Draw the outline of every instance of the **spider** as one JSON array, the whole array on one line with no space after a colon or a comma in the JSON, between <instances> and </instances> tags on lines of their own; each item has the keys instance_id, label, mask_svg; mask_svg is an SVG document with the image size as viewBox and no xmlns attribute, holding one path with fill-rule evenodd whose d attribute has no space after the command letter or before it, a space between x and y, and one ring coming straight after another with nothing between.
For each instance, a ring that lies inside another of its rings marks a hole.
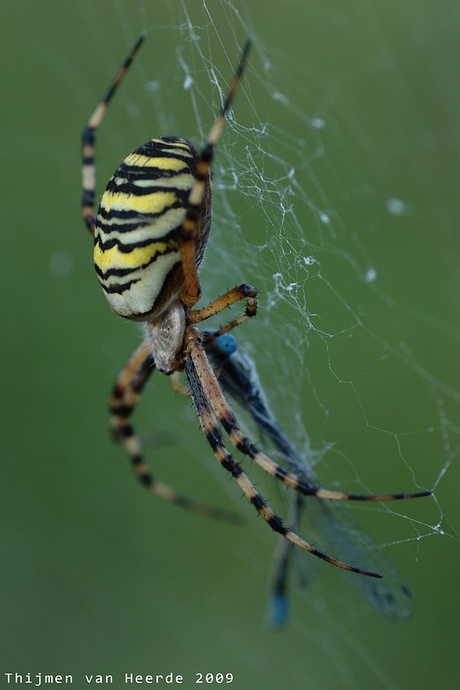
<instances>
[{"instance_id":1,"label":"spider","mask_svg":"<svg viewBox=\"0 0 460 690\"><path fill-rule=\"evenodd\" d=\"M378 580L370 578L353 578L354 582L376 610L389 619L404 619L410 617L413 609L412 596L395 567L346 509L336 501L319 500L324 496L322 490L316 488L318 481L308 460L300 453L277 421L270 408L252 359L239 349L236 338L230 333L220 334L216 331L205 331L203 335L203 344L223 390L249 412L258 429L271 441L281 454L283 464L311 485L312 496L307 497L295 491L289 494L289 522L297 526L301 521L307 523L311 532L315 532L326 544L341 554L353 557L376 568L384 577ZM271 577L270 592L269 623L276 628L282 627L287 620L289 607L288 580L293 558L297 554L285 540L281 540L276 549ZM420 496L426 494L355 495L338 492L334 497L361 500L387 500ZM313 575L307 568L306 559L302 559L298 572L300 585L305 588ZM328 499L334 498L333 492L328 492Z\"/></svg>"},{"instance_id":2,"label":"spider","mask_svg":"<svg viewBox=\"0 0 460 690\"><path fill-rule=\"evenodd\" d=\"M112 430L116 439L125 447L139 479L155 494L190 510L222 519L234 520L234 516L217 508L202 505L182 495L152 475L144 459L141 447L130 420L143 387L154 368L171 377L177 388L177 372L185 372L194 406L203 432L218 462L235 479L243 493L270 527L290 542L331 564L369 577L380 578L380 574L346 563L324 553L291 530L267 503L225 445L221 429L226 432L232 445L282 483L303 495L342 499L354 497L317 489L295 473L284 469L260 451L242 433L236 418L227 402L203 347L203 334L197 325L243 299L246 303L244 312L219 330L219 336L256 315L257 289L245 283L233 288L204 307L194 308L202 295L198 272L209 237L211 225L211 167L215 148L221 137L228 112L243 75L250 47L250 40L245 44L228 93L209 133L207 141L200 152L189 140L175 136L163 136L151 139L126 157L109 180L95 216L95 134L110 102L145 37L140 35L108 90L87 123L82 135L82 215L88 229L94 238L94 262L97 275L109 305L123 318L145 323L145 338L118 377L109 401Z\"/></svg>"}]
</instances>

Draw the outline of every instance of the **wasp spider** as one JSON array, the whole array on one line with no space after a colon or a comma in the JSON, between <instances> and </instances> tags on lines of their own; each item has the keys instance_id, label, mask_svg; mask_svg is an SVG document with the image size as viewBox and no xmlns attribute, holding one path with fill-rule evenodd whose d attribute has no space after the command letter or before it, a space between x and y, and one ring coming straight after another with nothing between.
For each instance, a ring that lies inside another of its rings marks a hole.
<instances>
[{"instance_id":1,"label":"wasp spider","mask_svg":"<svg viewBox=\"0 0 460 690\"><path fill-rule=\"evenodd\" d=\"M200 424L217 460L234 478L250 502L271 528L299 547L332 564L373 578L381 575L343 562L322 552L293 532L267 504L236 460L225 447L221 429L226 432L233 446L244 455L250 457L269 474L300 494L342 499L354 497L316 489L294 473L284 469L261 452L244 435L220 387L202 344L202 332L197 325L241 300L247 301L244 313L221 329L220 334L255 316L257 289L245 284L235 287L203 308L195 308L201 294L198 271L209 237L211 222L211 166L215 148L222 134L226 117L243 74L250 46L249 40L243 50L228 94L201 151L188 140L175 136L164 136L150 140L126 157L110 179L95 215L95 133L114 94L143 40L142 35L135 44L104 97L89 120L82 137L82 216L94 239L94 260L96 272L104 293L112 309L124 318L145 323L145 338L117 379L109 404L114 435L126 449L139 479L155 494L191 510L223 519L233 519L232 515L219 509L201 505L183 496L153 476L145 462L139 440L134 432L130 419L144 384L155 368L168 376L184 370Z\"/></svg>"}]
</instances>

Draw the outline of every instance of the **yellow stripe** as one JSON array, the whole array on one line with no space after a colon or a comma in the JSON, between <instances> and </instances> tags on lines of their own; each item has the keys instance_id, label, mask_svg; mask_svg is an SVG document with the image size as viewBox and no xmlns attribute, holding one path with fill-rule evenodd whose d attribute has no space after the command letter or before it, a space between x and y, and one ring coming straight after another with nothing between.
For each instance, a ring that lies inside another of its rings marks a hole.
<instances>
[{"instance_id":1,"label":"yellow stripe","mask_svg":"<svg viewBox=\"0 0 460 690\"><path fill-rule=\"evenodd\" d=\"M151 139L151 143L157 144L161 146L163 151L173 152L177 149L180 149L182 154L192 157L192 153L189 142L183 138L177 138L173 141L167 141L162 138Z\"/></svg>"},{"instance_id":2,"label":"yellow stripe","mask_svg":"<svg viewBox=\"0 0 460 690\"><path fill-rule=\"evenodd\" d=\"M118 211L128 211L133 210L142 213L160 213L164 209L171 206L177 199L177 195L173 192L155 192L151 194L140 196L131 195L133 194L104 192L101 202L101 206L107 211L113 210Z\"/></svg>"},{"instance_id":3,"label":"yellow stripe","mask_svg":"<svg viewBox=\"0 0 460 690\"><path fill-rule=\"evenodd\" d=\"M94 249L94 262L103 273L108 269L119 268L130 268L134 269L151 262L157 254L162 255L177 250L177 242L171 240L168 242L155 242L145 247L135 248L128 253L121 252L116 246L106 250L102 250L99 244L96 243Z\"/></svg>"},{"instance_id":4,"label":"yellow stripe","mask_svg":"<svg viewBox=\"0 0 460 690\"><path fill-rule=\"evenodd\" d=\"M185 168L188 168L188 164L182 160L177 158L159 157L151 157L133 153L124 159L124 163L129 166L146 167L155 167L164 170L168 170L179 171Z\"/></svg>"}]
</instances>

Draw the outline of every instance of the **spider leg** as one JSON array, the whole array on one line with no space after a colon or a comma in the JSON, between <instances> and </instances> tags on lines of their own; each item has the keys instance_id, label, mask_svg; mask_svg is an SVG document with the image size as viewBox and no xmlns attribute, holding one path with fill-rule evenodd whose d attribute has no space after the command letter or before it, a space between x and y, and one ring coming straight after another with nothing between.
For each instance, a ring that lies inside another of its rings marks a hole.
<instances>
[{"instance_id":1,"label":"spider leg","mask_svg":"<svg viewBox=\"0 0 460 690\"><path fill-rule=\"evenodd\" d=\"M431 491L426 490L413 493L379 494L355 494L319 488L297 474L286 470L263 453L243 434L236 418L230 407L219 385L213 392L214 396L212 404L218 418L223 427L228 434L232 443L238 450L252 459L269 474L304 496L313 496L320 499L347 501L382 501L401 500L425 497L431 495ZM281 429L275 430L276 434L271 434L276 443L277 434L282 438L283 433ZM212 339L215 334L211 334L210 338L206 335L206 346L212 346ZM259 404L263 407L263 402L259 395ZM216 333L221 336L222 328ZM268 412L262 407L266 416ZM265 426L269 426L266 422Z\"/></svg>"},{"instance_id":2,"label":"spider leg","mask_svg":"<svg viewBox=\"0 0 460 690\"><path fill-rule=\"evenodd\" d=\"M178 393L186 397L190 397L190 392L188 388L181 383L180 378L179 372L175 371L169 376L170 380L173 390Z\"/></svg>"},{"instance_id":3,"label":"spider leg","mask_svg":"<svg viewBox=\"0 0 460 690\"><path fill-rule=\"evenodd\" d=\"M243 284L228 291L204 307L196 310L189 310L188 315L189 323L194 324L199 323L217 314L241 300L246 299L246 307L244 313L219 330L219 334L226 332L239 325L247 319L255 316L257 309L257 289L247 284Z\"/></svg>"},{"instance_id":4,"label":"spider leg","mask_svg":"<svg viewBox=\"0 0 460 690\"><path fill-rule=\"evenodd\" d=\"M144 458L139 438L136 434L130 420L141 393L147 381L155 368L154 362L150 352L150 345L149 341L144 341L137 349L118 377L109 400L109 408L111 415L111 428L116 439L123 445L131 460L136 475L141 483L152 493L185 509L205 516L231 523L241 523L241 517L234 513L199 503L188 498L154 477Z\"/></svg>"},{"instance_id":5,"label":"spider leg","mask_svg":"<svg viewBox=\"0 0 460 690\"><path fill-rule=\"evenodd\" d=\"M189 194L185 218L182 225L183 237L180 249L185 288L181 298L186 307L191 307L198 301L201 294L201 289L197 271L195 234L198 220L201 214L206 188L209 183L210 170L214 154L214 150L221 137L225 124L226 117L242 77L251 43L248 40L243 49L230 89L222 107L210 131L207 142L201 151L195 174L196 180Z\"/></svg>"},{"instance_id":6,"label":"spider leg","mask_svg":"<svg viewBox=\"0 0 460 690\"><path fill-rule=\"evenodd\" d=\"M187 318L190 324L198 323L218 314L228 307L241 300L246 299L247 301L244 313L218 330L217 335L220 335L236 327L246 320L255 316L257 311L257 289L247 284L243 284L228 291L204 307L199 309L187 311ZM171 383L174 390L189 397L190 393L188 389L184 388L180 382L178 372L174 372L171 376ZM211 336L207 335L208 341Z\"/></svg>"},{"instance_id":7,"label":"spider leg","mask_svg":"<svg viewBox=\"0 0 460 690\"><path fill-rule=\"evenodd\" d=\"M316 487L305 473L301 465L297 467L294 459L298 453L292 443L274 417L262 392L253 362L238 353L236 340L231 336L232 340L221 340L220 336L227 331L227 326L216 331L203 333L204 346L211 358L211 363L217 364L224 388L243 405L248 407L255 422L272 440L278 447L286 458L290 458L291 473L287 473L254 447L242 434L236 419L223 396L220 400L221 421L228 434L233 436L232 443L244 453L246 448L247 454L265 469L269 473L304 495L326 500L355 501L381 501L402 500L429 496L432 492L428 490L411 493L375 494L356 494L330 490Z\"/></svg>"},{"instance_id":8,"label":"spider leg","mask_svg":"<svg viewBox=\"0 0 460 690\"><path fill-rule=\"evenodd\" d=\"M126 73L135 55L145 38L145 34L142 34L137 40L112 83L91 117L82 133L82 185L83 193L81 203L81 210L82 216L90 232L94 235L96 226L96 219L94 214L96 177L94 156L95 150L95 131L100 124L110 101Z\"/></svg>"},{"instance_id":9,"label":"spider leg","mask_svg":"<svg viewBox=\"0 0 460 690\"><path fill-rule=\"evenodd\" d=\"M431 490L424 490L419 492L407 493L383 494L356 494L311 487L308 492L300 491L306 495L311 495L321 499L329 500L348 501L385 501L402 500L426 497L432 495Z\"/></svg>"},{"instance_id":10,"label":"spider leg","mask_svg":"<svg viewBox=\"0 0 460 690\"><path fill-rule=\"evenodd\" d=\"M314 547L288 528L277 514L271 509L232 455L226 449L217 421L218 416L213 404L219 384L209 363L205 352L201 345L199 331L193 327L188 327L185 336L184 368L190 387L192 397L202 429L219 463L233 476L243 492L257 511L274 531L284 536L287 540L311 553L317 557L337 567L363 575L376 578L382 578L378 573L371 572L343 562L328 555Z\"/></svg>"}]
</instances>

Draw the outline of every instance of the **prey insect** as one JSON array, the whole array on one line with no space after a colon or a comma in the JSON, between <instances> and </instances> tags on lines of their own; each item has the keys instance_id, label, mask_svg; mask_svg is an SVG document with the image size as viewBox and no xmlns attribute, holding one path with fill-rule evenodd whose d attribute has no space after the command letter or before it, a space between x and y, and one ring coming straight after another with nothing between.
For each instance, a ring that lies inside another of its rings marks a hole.
<instances>
[{"instance_id":1,"label":"prey insect","mask_svg":"<svg viewBox=\"0 0 460 690\"><path fill-rule=\"evenodd\" d=\"M227 332L221 335L216 331L204 332L204 346L223 390L249 414L264 437L270 440L281 455L283 466L310 485L311 495L289 492L289 522L297 529L301 525L308 528L309 535L316 535L319 542L325 545L343 559L350 559L380 573L383 579L363 578L352 578L353 582L377 611L389 619L405 619L411 615L413 608L412 595L393 564L340 501L345 500L372 501L401 499L429 495L428 491L415 494L376 495L356 494L346 494L319 489L319 482L308 460L298 450L276 419L271 410L252 359L239 349L236 338ZM285 540L280 540L275 551L269 587L269 622L274 627L281 627L286 623L289 612L289 579L294 568L301 588L305 588L314 575L310 560L296 558L297 554Z\"/></svg>"}]
</instances>

